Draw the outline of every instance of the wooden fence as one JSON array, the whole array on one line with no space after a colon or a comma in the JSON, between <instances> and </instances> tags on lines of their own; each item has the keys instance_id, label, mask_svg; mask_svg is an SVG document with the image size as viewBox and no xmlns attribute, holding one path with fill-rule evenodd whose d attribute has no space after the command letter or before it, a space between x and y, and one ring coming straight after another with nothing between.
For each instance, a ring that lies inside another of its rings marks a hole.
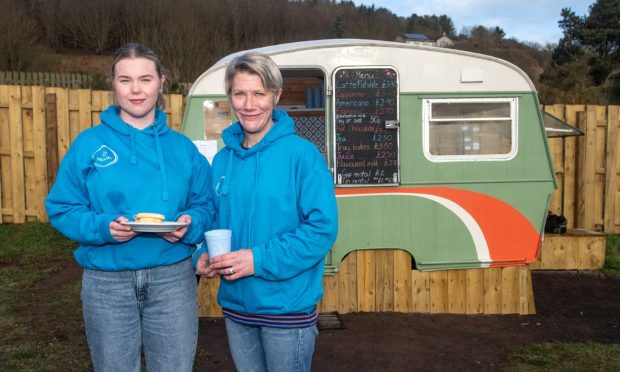
<instances>
[{"instance_id":1,"label":"wooden fence","mask_svg":"<svg viewBox=\"0 0 620 372\"><path fill-rule=\"evenodd\" d=\"M0 222L17 223L36 220L47 221L43 201L55 177L58 165L75 137L83 130L99 122L99 113L112 102L111 92L84 89L49 88L39 86L0 85ZM620 211L620 196L618 190L618 173L620 137L618 133L620 106L549 105L543 109L581 129L586 136L548 139L558 182L558 188L551 198L550 209L553 213L565 215L570 223L568 227L602 231L609 233L620 233L620 220L614 211ZM169 122L173 129L180 130L184 108L184 96L176 94L167 95Z\"/></svg>"},{"instance_id":2,"label":"wooden fence","mask_svg":"<svg viewBox=\"0 0 620 372\"><path fill-rule=\"evenodd\" d=\"M89 75L83 74L56 73L44 72L29 72L7 71L0 71L0 85L13 85L36 86L59 87L77 89L93 88L93 77Z\"/></svg>"},{"instance_id":3,"label":"wooden fence","mask_svg":"<svg viewBox=\"0 0 620 372\"><path fill-rule=\"evenodd\" d=\"M95 91L88 89L48 88L41 86L0 85L0 223L22 223L26 221L47 221L44 200L55 178L59 164L72 142L81 131L99 122L99 114L113 102L112 93L105 91ZM169 124L173 129L180 130L184 106L184 96L176 94L166 95Z\"/></svg>"},{"instance_id":4,"label":"wooden fence","mask_svg":"<svg viewBox=\"0 0 620 372\"><path fill-rule=\"evenodd\" d=\"M572 105L547 105L544 110L578 128L586 135L578 137L554 138L548 140L559 188L553 194L549 209L554 213L563 215L568 219L569 228L576 228L600 231L608 233L620 233L620 220L615 212L620 210L620 199L618 174L620 137L618 133L620 122L620 106Z\"/></svg>"}]
</instances>

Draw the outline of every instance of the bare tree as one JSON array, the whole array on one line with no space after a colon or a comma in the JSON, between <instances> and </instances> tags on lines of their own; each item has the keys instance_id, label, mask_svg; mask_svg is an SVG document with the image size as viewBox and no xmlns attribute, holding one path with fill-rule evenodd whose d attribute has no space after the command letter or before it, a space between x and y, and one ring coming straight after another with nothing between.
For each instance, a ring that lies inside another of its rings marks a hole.
<instances>
[{"instance_id":1,"label":"bare tree","mask_svg":"<svg viewBox=\"0 0 620 372\"><path fill-rule=\"evenodd\" d=\"M24 8L21 3L12 0L8 0L0 13L0 47L0 69L5 70L12 70L19 71L26 70L33 61L35 56L35 46L37 39L37 27L35 22L31 15Z\"/></svg>"}]
</instances>

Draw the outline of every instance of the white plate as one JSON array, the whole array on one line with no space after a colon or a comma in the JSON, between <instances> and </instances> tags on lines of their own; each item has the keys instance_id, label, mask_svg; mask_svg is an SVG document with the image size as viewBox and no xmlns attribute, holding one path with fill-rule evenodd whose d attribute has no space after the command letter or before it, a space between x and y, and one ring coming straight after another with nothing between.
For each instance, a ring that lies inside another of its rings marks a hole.
<instances>
[{"instance_id":1,"label":"white plate","mask_svg":"<svg viewBox=\"0 0 620 372\"><path fill-rule=\"evenodd\" d=\"M122 222L121 224L125 225L130 226L133 231L138 232L170 232L175 230L181 227L189 225L185 222L173 222L151 223L140 223L131 221L129 222Z\"/></svg>"}]
</instances>

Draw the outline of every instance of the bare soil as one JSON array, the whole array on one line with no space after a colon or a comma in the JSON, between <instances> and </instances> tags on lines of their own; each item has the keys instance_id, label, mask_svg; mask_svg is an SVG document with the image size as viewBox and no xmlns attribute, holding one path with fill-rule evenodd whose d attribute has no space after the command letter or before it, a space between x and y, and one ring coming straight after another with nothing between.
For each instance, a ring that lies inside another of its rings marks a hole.
<instances>
[{"instance_id":1,"label":"bare soil","mask_svg":"<svg viewBox=\"0 0 620 372\"><path fill-rule=\"evenodd\" d=\"M320 330L313 361L313 371L496 371L505 366L511 352L517 347L544 342L581 342L620 343L620 280L607 278L599 272L585 271L533 271L532 276L537 314L525 316L519 315L473 315L378 313L359 313L340 315L346 329ZM234 371L229 351L222 320L200 319L199 356L196 362L196 371Z\"/></svg>"},{"instance_id":2,"label":"bare soil","mask_svg":"<svg viewBox=\"0 0 620 372\"><path fill-rule=\"evenodd\" d=\"M313 371L474 371L497 371L505 367L510 354L518 347L544 342L579 342L620 343L620 279L608 278L598 271L533 271L532 278L537 313L533 315L475 315L376 313L358 313L339 315L344 329L321 329L317 340L313 363ZM235 371L228 348L223 320L201 318L195 371ZM67 342L75 343L76 354L88 355L87 347L79 319L56 319L57 328L48 330ZM48 296L53 295L54 288L74 282L81 276L81 270L75 263L68 261L60 271L47 281L43 281L37 291ZM42 320L44 312L30 310L34 321Z\"/></svg>"}]
</instances>

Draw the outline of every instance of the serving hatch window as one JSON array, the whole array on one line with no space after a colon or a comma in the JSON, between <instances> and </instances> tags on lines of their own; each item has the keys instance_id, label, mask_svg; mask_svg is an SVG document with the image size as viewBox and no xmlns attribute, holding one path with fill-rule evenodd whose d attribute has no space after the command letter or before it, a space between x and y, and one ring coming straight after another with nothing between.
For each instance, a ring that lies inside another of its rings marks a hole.
<instances>
[{"instance_id":1,"label":"serving hatch window","mask_svg":"<svg viewBox=\"0 0 620 372\"><path fill-rule=\"evenodd\" d=\"M517 102L516 98L491 98L477 99L425 99L423 103L424 111L424 154L432 161L458 161L508 159L514 157L516 150L516 111Z\"/></svg>"}]
</instances>

